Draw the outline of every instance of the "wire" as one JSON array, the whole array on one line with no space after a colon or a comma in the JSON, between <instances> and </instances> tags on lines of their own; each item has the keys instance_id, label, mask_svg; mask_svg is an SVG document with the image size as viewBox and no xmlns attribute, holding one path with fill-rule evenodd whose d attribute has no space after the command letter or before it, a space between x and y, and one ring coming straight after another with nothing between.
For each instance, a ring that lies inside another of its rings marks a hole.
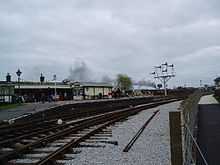
<instances>
[{"instance_id":1,"label":"wire","mask_svg":"<svg viewBox=\"0 0 220 165\"><path fill-rule=\"evenodd\" d=\"M209 165L208 164L199 146L192 134L187 124L184 122L185 124L184 125L192 139L194 144L195 144L195 145L197 149L205 164L205 165Z\"/></svg>"}]
</instances>

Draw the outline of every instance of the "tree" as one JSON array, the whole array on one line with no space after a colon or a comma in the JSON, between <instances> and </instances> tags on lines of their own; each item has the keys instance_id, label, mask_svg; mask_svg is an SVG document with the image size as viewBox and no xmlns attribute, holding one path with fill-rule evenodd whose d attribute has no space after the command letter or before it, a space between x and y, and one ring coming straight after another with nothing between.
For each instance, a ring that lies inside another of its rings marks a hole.
<instances>
[{"instance_id":1,"label":"tree","mask_svg":"<svg viewBox=\"0 0 220 165\"><path fill-rule=\"evenodd\" d=\"M118 74L117 77L116 82L118 87L122 90L126 91L132 88L132 81L130 77L129 77L125 74Z\"/></svg>"},{"instance_id":2,"label":"tree","mask_svg":"<svg viewBox=\"0 0 220 165\"><path fill-rule=\"evenodd\" d=\"M220 77L216 77L218 78L214 79L215 85L220 85Z\"/></svg>"}]
</instances>

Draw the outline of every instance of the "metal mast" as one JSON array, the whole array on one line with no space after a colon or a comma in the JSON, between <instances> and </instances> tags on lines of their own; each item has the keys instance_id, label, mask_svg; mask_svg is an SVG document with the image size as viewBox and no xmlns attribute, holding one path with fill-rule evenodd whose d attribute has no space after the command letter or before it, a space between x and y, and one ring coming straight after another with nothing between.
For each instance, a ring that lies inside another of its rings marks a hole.
<instances>
[{"instance_id":1,"label":"metal mast","mask_svg":"<svg viewBox=\"0 0 220 165\"><path fill-rule=\"evenodd\" d=\"M167 95L167 82L173 77L175 77L174 69L174 65L172 64L168 64L167 62L158 66L154 66L154 72L150 73L153 75L154 75L155 80L156 79L159 79L163 85L164 89L164 93L166 97Z\"/></svg>"}]
</instances>

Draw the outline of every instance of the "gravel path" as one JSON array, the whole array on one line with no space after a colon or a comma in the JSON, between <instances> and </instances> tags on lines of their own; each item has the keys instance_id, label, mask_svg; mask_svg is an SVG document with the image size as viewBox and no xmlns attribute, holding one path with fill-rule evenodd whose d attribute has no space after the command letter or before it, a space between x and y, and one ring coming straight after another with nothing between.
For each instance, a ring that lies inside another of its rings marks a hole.
<instances>
[{"instance_id":1,"label":"gravel path","mask_svg":"<svg viewBox=\"0 0 220 165\"><path fill-rule=\"evenodd\" d=\"M76 149L83 151L79 154L73 155L74 159L69 161L65 164L96 165L158 165L170 165L170 152L169 129L169 124L168 117L169 111L176 111L180 104L180 102L176 102L164 105L144 111L143 111L136 115L131 117L127 120L123 122L117 123L113 126L111 126L112 130L112 136L107 140L112 141L118 141L118 146L111 144L105 144L105 148L80 148ZM129 152L125 153L122 151L129 141L154 112L159 108L161 112L154 118L141 135L135 143ZM102 145L104 144L98 143L96 143Z\"/></svg>"}]
</instances>

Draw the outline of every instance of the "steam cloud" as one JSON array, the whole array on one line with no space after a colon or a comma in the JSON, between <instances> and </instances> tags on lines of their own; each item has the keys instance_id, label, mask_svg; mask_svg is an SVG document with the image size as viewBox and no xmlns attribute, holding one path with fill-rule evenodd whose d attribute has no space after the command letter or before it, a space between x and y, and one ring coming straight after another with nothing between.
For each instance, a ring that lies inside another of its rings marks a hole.
<instances>
[{"instance_id":1,"label":"steam cloud","mask_svg":"<svg viewBox=\"0 0 220 165\"><path fill-rule=\"evenodd\" d=\"M115 80L111 78L107 75L104 75L101 80L102 82L109 83L113 83Z\"/></svg>"},{"instance_id":2,"label":"steam cloud","mask_svg":"<svg viewBox=\"0 0 220 165\"><path fill-rule=\"evenodd\" d=\"M74 67L71 67L69 71L70 71L70 75L69 75L68 79L72 81L87 82L92 80L91 77L91 71L88 67L86 63L83 61L78 60L74 62Z\"/></svg>"},{"instance_id":3,"label":"steam cloud","mask_svg":"<svg viewBox=\"0 0 220 165\"><path fill-rule=\"evenodd\" d=\"M134 83L134 85L138 85L140 88L142 86L151 87L155 88L156 86L157 85L153 82L149 80L145 81L147 80L141 80L139 81Z\"/></svg>"}]
</instances>

